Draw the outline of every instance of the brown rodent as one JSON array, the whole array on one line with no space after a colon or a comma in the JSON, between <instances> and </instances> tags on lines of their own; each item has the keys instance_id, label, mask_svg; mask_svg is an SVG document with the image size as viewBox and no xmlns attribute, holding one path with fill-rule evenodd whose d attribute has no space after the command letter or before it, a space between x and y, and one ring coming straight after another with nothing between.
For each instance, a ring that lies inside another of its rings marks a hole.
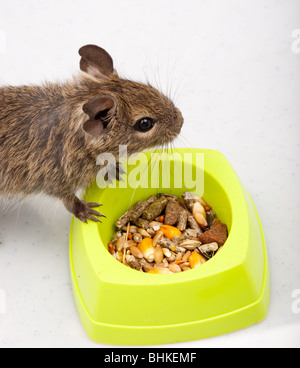
<instances>
[{"instance_id":1,"label":"brown rodent","mask_svg":"<svg viewBox=\"0 0 300 368\"><path fill-rule=\"evenodd\" d=\"M100 206L96 203L88 203L77 198L75 194L79 188L88 186L95 178L99 169L96 164L97 157L100 153L109 152L117 154L120 145L127 145L128 153L139 152L145 149L170 142L179 134L183 123L183 116L170 99L151 86L120 78L114 69L112 57L103 49L94 45L86 45L79 49L81 74L66 83L46 83L41 86L0 87L0 195L28 195L40 192L61 199L68 210L83 222L87 220L100 221L95 216L104 216L90 207Z\"/></svg>"}]
</instances>

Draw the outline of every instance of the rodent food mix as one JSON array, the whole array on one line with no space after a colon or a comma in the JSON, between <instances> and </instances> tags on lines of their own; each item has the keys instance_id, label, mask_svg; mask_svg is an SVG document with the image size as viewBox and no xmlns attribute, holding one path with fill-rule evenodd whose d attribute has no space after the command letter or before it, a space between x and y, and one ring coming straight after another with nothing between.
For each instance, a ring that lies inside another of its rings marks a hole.
<instances>
[{"instance_id":1,"label":"rodent food mix","mask_svg":"<svg viewBox=\"0 0 300 368\"><path fill-rule=\"evenodd\" d=\"M181 199L175 196L167 194L160 194L150 197L145 201L139 201L115 223L117 230L111 242L108 243L108 251L119 261L125 265L139 271L156 274L170 274L189 270L199 266L206 262L216 254L223 247L228 235L227 226L218 219L216 214L210 206L201 198L189 192L184 192Z\"/></svg>"}]
</instances>

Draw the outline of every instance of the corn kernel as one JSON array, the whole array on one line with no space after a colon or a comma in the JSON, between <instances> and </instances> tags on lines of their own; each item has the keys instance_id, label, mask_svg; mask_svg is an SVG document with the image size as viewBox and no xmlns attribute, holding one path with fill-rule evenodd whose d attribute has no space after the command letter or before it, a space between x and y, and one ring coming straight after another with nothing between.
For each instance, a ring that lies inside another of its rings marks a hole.
<instances>
[{"instance_id":1,"label":"corn kernel","mask_svg":"<svg viewBox=\"0 0 300 368\"><path fill-rule=\"evenodd\" d=\"M169 225L162 225L160 229L160 231L162 231L167 238L172 239L177 235L182 235L181 231L177 228Z\"/></svg>"},{"instance_id":2,"label":"corn kernel","mask_svg":"<svg viewBox=\"0 0 300 368\"><path fill-rule=\"evenodd\" d=\"M201 265L206 262L206 258L201 255L200 254L196 252L192 252L188 259L190 267L193 268L197 267Z\"/></svg>"},{"instance_id":3,"label":"corn kernel","mask_svg":"<svg viewBox=\"0 0 300 368\"><path fill-rule=\"evenodd\" d=\"M156 268L152 270L150 270L146 273L155 274L170 274L174 273L172 272L167 268Z\"/></svg>"},{"instance_id":4,"label":"corn kernel","mask_svg":"<svg viewBox=\"0 0 300 368\"><path fill-rule=\"evenodd\" d=\"M138 245L139 250L140 250L144 257L148 262L153 262L154 260L154 254L155 248L153 245L153 239L151 238L144 238Z\"/></svg>"}]
</instances>

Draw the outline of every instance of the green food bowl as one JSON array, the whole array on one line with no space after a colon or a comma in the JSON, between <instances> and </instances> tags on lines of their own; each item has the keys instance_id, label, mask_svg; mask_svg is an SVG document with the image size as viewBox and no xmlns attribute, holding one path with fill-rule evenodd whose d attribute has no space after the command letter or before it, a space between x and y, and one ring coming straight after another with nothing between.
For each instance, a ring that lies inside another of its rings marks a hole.
<instances>
[{"instance_id":1,"label":"green food bowl","mask_svg":"<svg viewBox=\"0 0 300 368\"><path fill-rule=\"evenodd\" d=\"M96 182L85 192L85 201L102 203L101 212L108 217L100 224L89 221L86 225L73 217L70 235L70 266L74 299L83 325L89 337L95 341L115 345L150 345L188 341L211 337L244 328L262 320L266 316L269 303L270 287L269 272L266 247L263 232L258 215L249 194L242 185L225 157L219 151L196 149L178 149L175 156L166 155L171 159L170 172L168 188L163 180L156 181L156 185L146 185L155 183L140 170L140 186L125 188L126 180L116 188L99 189ZM204 264L191 270L172 274L150 274L137 271L125 266L115 259L107 250L107 245L116 230L114 222L139 200L145 200L151 195L163 192L180 196L186 190L192 191L181 178L189 172L194 177L199 174L197 185L202 181L202 194L197 191L213 209L221 221L227 225L229 236L223 247L214 257ZM156 175L160 174L164 180L168 177L163 159L152 162L152 169L157 165ZM134 166L128 167L127 180L130 172L135 175L138 171ZM151 151L142 154L148 158L161 151ZM142 158L138 163L147 165ZM194 156L201 159L195 161Z\"/></svg>"}]
</instances>

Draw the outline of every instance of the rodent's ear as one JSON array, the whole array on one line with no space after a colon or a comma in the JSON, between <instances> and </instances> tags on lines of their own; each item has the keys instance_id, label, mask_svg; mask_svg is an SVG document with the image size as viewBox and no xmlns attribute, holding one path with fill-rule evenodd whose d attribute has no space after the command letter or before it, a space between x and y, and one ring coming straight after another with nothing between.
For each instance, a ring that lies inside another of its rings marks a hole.
<instances>
[{"instance_id":1,"label":"rodent's ear","mask_svg":"<svg viewBox=\"0 0 300 368\"><path fill-rule=\"evenodd\" d=\"M90 119L83 124L83 129L86 133L95 137L99 137L107 126L108 126L114 114L116 107L116 103L114 99L110 96L99 96L92 99L86 103L83 107L83 111L88 115Z\"/></svg>"},{"instance_id":2,"label":"rodent's ear","mask_svg":"<svg viewBox=\"0 0 300 368\"><path fill-rule=\"evenodd\" d=\"M110 76L114 72L113 61L110 55L103 49L95 45L87 45L79 48L79 55L81 56L80 65L80 69L95 78L100 79L104 77Z\"/></svg>"}]
</instances>

